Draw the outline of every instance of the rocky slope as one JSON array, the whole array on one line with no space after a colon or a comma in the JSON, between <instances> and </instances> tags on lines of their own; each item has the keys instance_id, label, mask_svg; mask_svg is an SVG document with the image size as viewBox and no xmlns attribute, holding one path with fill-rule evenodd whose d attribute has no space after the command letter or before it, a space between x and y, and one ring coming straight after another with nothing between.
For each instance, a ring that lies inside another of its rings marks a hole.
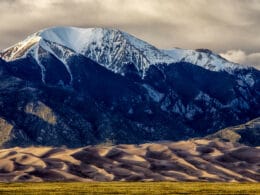
<instances>
[{"instance_id":1,"label":"rocky slope","mask_svg":"<svg viewBox=\"0 0 260 195\"><path fill-rule=\"evenodd\" d=\"M257 118L244 124L239 125L231 127L226 128L217 132L212 135L207 136L207 138L220 140L221 141L229 141L235 143L242 143L251 146L260 146L260 138L259 140L260 134L260 118Z\"/></svg>"},{"instance_id":2,"label":"rocky slope","mask_svg":"<svg viewBox=\"0 0 260 195\"><path fill-rule=\"evenodd\" d=\"M260 72L252 67L246 67L229 62L217 55L207 50L201 50L193 51L177 49L168 52L156 48L126 33L117 30L107 29L51 28L36 33L30 36L25 40L1 52L0 67L1 71L0 80L0 131L1 135L0 144L4 147L36 145L61 146L77 147L109 141L115 143L143 143L148 141L165 140L177 140L210 134L221 128L242 123L259 116L260 112Z\"/></svg>"},{"instance_id":3,"label":"rocky slope","mask_svg":"<svg viewBox=\"0 0 260 195\"><path fill-rule=\"evenodd\" d=\"M97 146L92 146L75 149L56 148L44 147L13 148L0 150L0 182L48 181L165 181L209 181L232 182L260 182L259 170L260 154L260 148L255 148L229 142L223 142L201 139L191 141L152 143L137 145Z\"/></svg>"}]
</instances>

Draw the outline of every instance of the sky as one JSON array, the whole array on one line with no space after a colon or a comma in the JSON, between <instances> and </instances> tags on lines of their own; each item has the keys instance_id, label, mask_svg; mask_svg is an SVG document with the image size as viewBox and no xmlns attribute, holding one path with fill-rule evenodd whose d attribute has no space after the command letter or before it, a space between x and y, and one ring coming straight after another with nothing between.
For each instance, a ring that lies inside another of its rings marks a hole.
<instances>
[{"instance_id":1,"label":"sky","mask_svg":"<svg viewBox=\"0 0 260 195\"><path fill-rule=\"evenodd\" d=\"M22 40L31 34L42 29L54 26L99 27L107 27L120 29L148 42L159 48L169 49L175 47L191 49L202 48L207 48L234 62L255 66L260 70L260 0L0 0L0 50L8 47Z\"/></svg>"}]
</instances>

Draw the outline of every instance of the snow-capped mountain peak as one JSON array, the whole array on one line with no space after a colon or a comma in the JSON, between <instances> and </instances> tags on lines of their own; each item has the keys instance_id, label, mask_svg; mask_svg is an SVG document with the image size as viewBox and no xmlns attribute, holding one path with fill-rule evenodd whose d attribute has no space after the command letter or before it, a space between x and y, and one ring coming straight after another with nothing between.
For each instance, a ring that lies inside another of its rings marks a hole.
<instances>
[{"instance_id":1,"label":"snow-capped mountain peak","mask_svg":"<svg viewBox=\"0 0 260 195\"><path fill-rule=\"evenodd\" d=\"M260 71L252 68L239 70L244 67L230 62L208 50L186 50L182 49L162 50L119 30L102 28L95 28L85 29L69 27L56 27L43 30L33 34L23 41L3 51L0 56L6 60L0 60L0 95L0 110L7 121L11 121L13 128L10 135L15 143L66 145L74 147L80 144L96 144L108 139L118 142L130 142L137 143L158 140L174 140L205 135L218 129L239 123L259 116L260 110ZM47 111L43 116L41 110Z\"/></svg>"},{"instance_id":2,"label":"snow-capped mountain peak","mask_svg":"<svg viewBox=\"0 0 260 195\"><path fill-rule=\"evenodd\" d=\"M82 53L82 52L86 46L94 42L95 42L99 45L100 45L102 41L102 37L104 36L103 29L101 28L89 28L85 29L72 27L56 27L48 29L42 30L37 33L37 35L41 37L45 40L56 43L71 49L78 53Z\"/></svg>"},{"instance_id":3,"label":"snow-capped mountain peak","mask_svg":"<svg viewBox=\"0 0 260 195\"><path fill-rule=\"evenodd\" d=\"M2 52L2 58L8 61L11 61L24 56L31 50L35 49L35 45L37 44L44 49L53 53L53 49L50 43L64 47L63 50L70 49L76 53L84 55L115 72L119 72L122 67L122 64L131 63L135 64L137 70L142 73L148 68L150 64L164 63L173 61L171 58L153 46L129 34L116 29L102 28L85 28L87 29L71 27L56 27L42 30L30 36L23 41L7 49ZM59 59L62 61L66 61L66 59Z\"/></svg>"},{"instance_id":4,"label":"snow-capped mountain peak","mask_svg":"<svg viewBox=\"0 0 260 195\"><path fill-rule=\"evenodd\" d=\"M78 54L83 55L93 60L114 72L124 75L123 68L124 64L134 64L134 65L140 76L144 76L146 71L150 65L175 63L181 61L191 63L213 71L226 71L231 72L235 69L240 69L245 67L228 61L222 58L218 55L211 52L206 52L203 50L192 50L178 49L164 50L156 48L156 47L129 34L116 29L104 28L87 28L65 27L55 27L42 30L30 36L23 41L7 49L0 53L0 56L7 61L12 61L24 57L30 54L38 61L42 60L38 58L40 53L39 49L47 51L56 57L66 65L66 62L72 54Z\"/></svg>"}]
</instances>

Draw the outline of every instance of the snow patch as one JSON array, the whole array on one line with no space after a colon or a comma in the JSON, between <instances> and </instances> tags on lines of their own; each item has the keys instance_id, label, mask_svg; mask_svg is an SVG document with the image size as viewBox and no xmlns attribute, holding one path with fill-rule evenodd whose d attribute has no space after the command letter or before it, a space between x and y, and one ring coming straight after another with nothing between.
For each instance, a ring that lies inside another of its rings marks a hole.
<instances>
[{"instance_id":1,"label":"snow patch","mask_svg":"<svg viewBox=\"0 0 260 195\"><path fill-rule=\"evenodd\" d=\"M202 100L206 102L208 102L212 99L211 98L208 94L204 93L201 91L199 93L195 98L195 100Z\"/></svg>"},{"instance_id":2,"label":"snow patch","mask_svg":"<svg viewBox=\"0 0 260 195\"><path fill-rule=\"evenodd\" d=\"M133 108L131 108L128 110L128 114L133 114Z\"/></svg>"},{"instance_id":3,"label":"snow patch","mask_svg":"<svg viewBox=\"0 0 260 195\"><path fill-rule=\"evenodd\" d=\"M160 102L164 96L164 94L159 92L154 89L149 85L145 84L141 85L147 90L148 94L153 100L153 101L158 102Z\"/></svg>"},{"instance_id":4,"label":"snow patch","mask_svg":"<svg viewBox=\"0 0 260 195\"><path fill-rule=\"evenodd\" d=\"M186 110L186 109L182 103L181 100L177 100L174 105L172 109L172 112L180 114L184 114Z\"/></svg>"},{"instance_id":5,"label":"snow patch","mask_svg":"<svg viewBox=\"0 0 260 195\"><path fill-rule=\"evenodd\" d=\"M35 48L34 46L34 58L39 66L41 70L41 77L43 78L41 78L43 83L45 83L45 74L46 70L44 66L41 64L39 56L39 46L38 44Z\"/></svg>"}]
</instances>

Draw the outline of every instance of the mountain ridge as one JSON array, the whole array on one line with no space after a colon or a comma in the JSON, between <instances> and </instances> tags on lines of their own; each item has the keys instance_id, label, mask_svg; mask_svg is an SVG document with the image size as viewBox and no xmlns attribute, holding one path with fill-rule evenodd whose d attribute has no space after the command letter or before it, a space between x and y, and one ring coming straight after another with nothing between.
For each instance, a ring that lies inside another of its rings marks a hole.
<instances>
[{"instance_id":1,"label":"mountain ridge","mask_svg":"<svg viewBox=\"0 0 260 195\"><path fill-rule=\"evenodd\" d=\"M90 28L60 27L54 27L45 29L31 35L21 42L4 50L1 56L8 61L16 59L16 57L8 55L9 51L15 50L15 53L20 54L18 57L25 55L24 50L30 50L33 45L37 44L51 53L53 53L52 48L48 47L49 42L64 47L65 52L71 52L67 50L73 50L76 54L81 54L93 60L111 70L123 74L118 68L125 63L133 63L139 72L141 71L140 75L144 75L149 66L152 65L164 63L168 64L180 61L188 62L214 71L220 71L222 70L231 72L235 69L245 69L249 67L239 65L235 63L229 62L225 59L221 58L212 52L205 52L205 49L191 50L178 49L164 50L160 49L125 32L116 29L104 28ZM61 61L66 61L66 56L60 57ZM208 59L205 61L200 59Z\"/></svg>"},{"instance_id":2,"label":"mountain ridge","mask_svg":"<svg viewBox=\"0 0 260 195\"><path fill-rule=\"evenodd\" d=\"M93 51L84 55L58 43L44 40L37 38L32 41L28 40L6 50L1 55L6 61L0 61L3 70L0 79L0 116L3 126L2 130L6 138L0 144L7 147L22 145L47 145L77 147L111 140L115 143L141 143L149 141L169 140L173 141L211 134L219 129L245 122L260 116L260 72L254 68L238 66L222 64L223 58L206 50L188 51L179 49L178 53L183 52L173 63L165 63L169 57L162 63L145 65L139 59L143 50L138 50L139 54L127 53L137 50L126 50L121 38L118 43L110 35L102 38L100 49L96 44L92 47ZM117 63L113 64L120 72L109 66L97 63L113 57ZM152 50L142 42L138 43L150 52L162 52L159 50ZM100 51L104 55L96 60L87 56L95 55ZM110 42L105 42L102 47L103 39L114 43L107 50L103 50ZM212 62L228 68L224 70L216 68Z\"/></svg>"}]
</instances>

